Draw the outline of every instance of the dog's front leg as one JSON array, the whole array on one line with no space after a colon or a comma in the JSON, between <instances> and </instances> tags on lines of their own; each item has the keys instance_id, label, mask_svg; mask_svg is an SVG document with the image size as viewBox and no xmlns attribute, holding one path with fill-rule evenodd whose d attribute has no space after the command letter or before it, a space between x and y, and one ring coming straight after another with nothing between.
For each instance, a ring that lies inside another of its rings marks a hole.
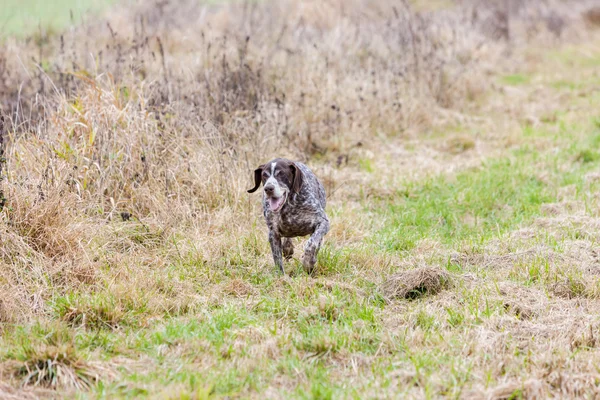
<instances>
[{"instance_id":1,"label":"dog's front leg","mask_svg":"<svg viewBox=\"0 0 600 400\"><path fill-rule=\"evenodd\" d=\"M269 241L271 248L275 265L279 268L282 274L286 273L285 272L283 267L282 248L282 243L281 236L270 229L269 234Z\"/></svg>"},{"instance_id":2,"label":"dog's front leg","mask_svg":"<svg viewBox=\"0 0 600 400\"><path fill-rule=\"evenodd\" d=\"M322 243L323 238L329 230L329 221L325 219L318 224L316 229L307 242L305 247L305 251L303 259L303 266L305 270L308 274L312 274L315 265L317 260L317 256Z\"/></svg>"}]
</instances>

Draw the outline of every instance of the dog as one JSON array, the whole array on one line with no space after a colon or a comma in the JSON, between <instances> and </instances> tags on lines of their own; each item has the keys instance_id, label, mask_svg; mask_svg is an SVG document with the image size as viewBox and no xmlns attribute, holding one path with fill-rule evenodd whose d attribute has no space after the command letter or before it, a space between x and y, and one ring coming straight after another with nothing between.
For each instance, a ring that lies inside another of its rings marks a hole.
<instances>
[{"instance_id":1,"label":"dog","mask_svg":"<svg viewBox=\"0 0 600 400\"><path fill-rule=\"evenodd\" d=\"M269 240L275 264L281 272L285 273L283 266L283 256L287 261L292 257L294 250L292 237L311 235L305 246L303 258L303 267L308 274L312 274L317 260L317 256L324 236L329 232L330 224L325 211L326 203L326 193L324 187L315 175L306 165L283 158L278 158L258 167L254 172L255 186L247 192L254 193L263 183L263 211L269 233Z\"/></svg>"}]
</instances>

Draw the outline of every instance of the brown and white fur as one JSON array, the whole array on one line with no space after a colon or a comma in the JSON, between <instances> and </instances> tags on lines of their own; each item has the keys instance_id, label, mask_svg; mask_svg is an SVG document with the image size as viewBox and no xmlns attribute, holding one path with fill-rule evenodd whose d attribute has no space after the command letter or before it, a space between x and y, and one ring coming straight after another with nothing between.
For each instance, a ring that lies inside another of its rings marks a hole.
<instances>
[{"instance_id":1,"label":"brown and white fur","mask_svg":"<svg viewBox=\"0 0 600 400\"><path fill-rule=\"evenodd\" d=\"M329 230L329 221L325 212L326 200L325 189L313 172L304 164L281 158L278 158L260 166L254 171L255 186L247 192L254 193L263 183L263 205L264 215L269 232L269 239L275 264L283 274L283 257L290 260L294 250L291 238L301 236L311 235L305 246L303 261L303 266L307 273L312 274L317 260L317 255L325 235Z\"/></svg>"}]
</instances>

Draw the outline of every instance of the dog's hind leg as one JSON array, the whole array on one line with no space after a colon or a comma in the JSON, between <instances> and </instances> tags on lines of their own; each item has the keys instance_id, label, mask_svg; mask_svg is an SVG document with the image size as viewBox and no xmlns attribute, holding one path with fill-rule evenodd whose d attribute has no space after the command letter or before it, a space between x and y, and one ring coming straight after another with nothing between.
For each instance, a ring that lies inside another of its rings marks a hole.
<instances>
[{"instance_id":1,"label":"dog's hind leg","mask_svg":"<svg viewBox=\"0 0 600 400\"><path fill-rule=\"evenodd\" d=\"M286 260L290 260L292 258L294 251L294 247L293 242L291 238L284 238L283 241L283 256Z\"/></svg>"},{"instance_id":2,"label":"dog's hind leg","mask_svg":"<svg viewBox=\"0 0 600 400\"><path fill-rule=\"evenodd\" d=\"M317 260L317 256L322 243L323 238L328 231L330 226L328 220L324 219L317 227L314 232L309 239L306 244L303 259L303 266L305 270L308 274L312 274Z\"/></svg>"}]
</instances>

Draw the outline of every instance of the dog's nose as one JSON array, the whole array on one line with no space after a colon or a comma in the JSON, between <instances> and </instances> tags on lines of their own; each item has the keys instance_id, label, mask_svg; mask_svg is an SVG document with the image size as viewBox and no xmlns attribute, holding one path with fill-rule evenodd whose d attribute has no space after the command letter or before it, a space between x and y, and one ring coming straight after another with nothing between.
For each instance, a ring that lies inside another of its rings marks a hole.
<instances>
[{"instance_id":1,"label":"dog's nose","mask_svg":"<svg viewBox=\"0 0 600 400\"><path fill-rule=\"evenodd\" d=\"M264 189L266 194L271 195L274 193L274 186L270 185L268 185L264 187Z\"/></svg>"}]
</instances>

